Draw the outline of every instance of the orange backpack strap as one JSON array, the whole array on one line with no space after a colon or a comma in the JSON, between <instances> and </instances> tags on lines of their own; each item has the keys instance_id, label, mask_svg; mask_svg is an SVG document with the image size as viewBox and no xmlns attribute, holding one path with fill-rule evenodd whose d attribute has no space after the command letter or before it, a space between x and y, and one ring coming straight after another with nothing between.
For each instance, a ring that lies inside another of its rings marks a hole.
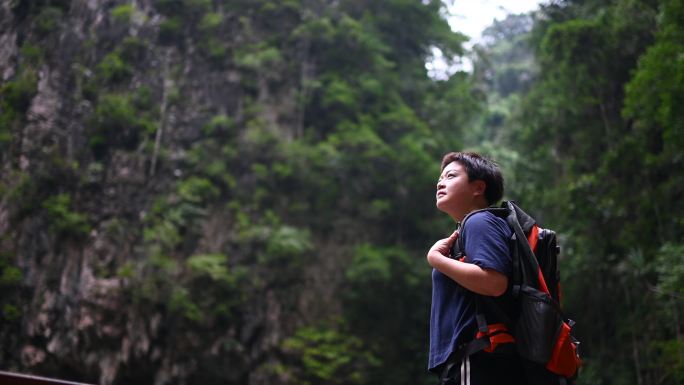
<instances>
[{"instance_id":1,"label":"orange backpack strap","mask_svg":"<svg viewBox=\"0 0 684 385\"><path fill-rule=\"evenodd\" d=\"M535 224L532 228L529 235L527 239L531 249L533 253L536 253L537 245L539 234L539 226ZM540 290L541 290L550 295L550 292L546 283L542 272L541 267L537 266L537 272Z\"/></svg>"},{"instance_id":2,"label":"orange backpack strap","mask_svg":"<svg viewBox=\"0 0 684 385\"><path fill-rule=\"evenodd\" d=\"M486 352L494 352L500 344L510 343L514 343L515 339L509 331L507 326L502 323L493 324L487 325L488 330L485 334L480 330L476 335L476 339L487 338L489 339L490 346L482 350Z\"/></svg>"}]
</instances>

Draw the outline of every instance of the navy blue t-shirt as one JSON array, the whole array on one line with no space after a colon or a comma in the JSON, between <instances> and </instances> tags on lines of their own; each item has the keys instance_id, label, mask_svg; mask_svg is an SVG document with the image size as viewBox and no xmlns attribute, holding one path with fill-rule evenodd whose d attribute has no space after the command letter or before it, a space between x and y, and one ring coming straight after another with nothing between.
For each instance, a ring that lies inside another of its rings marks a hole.
<instances>
[{"instance_id":1,"label":"navy blue t-shirt","mask_svg":"<svg viewBox=\"0 0 684 385\"><path fill-rule=\"evenodd\" d=\"M475 311L475 294L467 290L447 276L433 268L432 277L432 300L430 326L430 344L428 369L432 369L446 361L448 357L457 347L473 338L476 328ZM513 233L504 219L500 218L489 212L484 211L473 214L469 217L459 235L463 239L465 262L474 264L486 269L491 269L506 275L510 280L512 267L508 241Z\"/></svg>"}]
</instances>

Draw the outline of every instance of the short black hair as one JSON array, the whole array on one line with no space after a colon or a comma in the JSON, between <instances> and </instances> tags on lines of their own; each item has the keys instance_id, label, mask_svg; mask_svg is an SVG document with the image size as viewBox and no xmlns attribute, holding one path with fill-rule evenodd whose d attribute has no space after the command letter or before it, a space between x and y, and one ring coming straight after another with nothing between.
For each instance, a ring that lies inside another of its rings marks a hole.
<instances>
[{"instance_id":1,"label":"short black hair","mask_svg":"<svg viewBox=\"0 0 684 385\"><path fill-rule=\"evenodd\" d=\"M498 165L493 161L473 152L450 152L443 157L441 165L442 172L446 166L453 162L458 162L465 168L469 181L481 180L485 182L485 195L488 205L493 205L502 199L504 190L504 178Z\"/></svg>"}]
</instances>

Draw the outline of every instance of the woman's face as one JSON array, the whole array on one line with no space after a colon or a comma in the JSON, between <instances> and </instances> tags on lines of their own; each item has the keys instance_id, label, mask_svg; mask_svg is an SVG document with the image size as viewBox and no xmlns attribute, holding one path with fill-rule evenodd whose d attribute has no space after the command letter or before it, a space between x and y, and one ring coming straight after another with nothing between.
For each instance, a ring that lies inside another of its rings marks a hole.
<instances>
[{"instance_id":1,"label":"woman's face","mask_svg":"<svg viewBox=\"0 0 684 385\"><path fill-rule=\"evenodd\" d=\"M458 162L452 162L445 167L437 183L436 201L436 205L438 209L448 214L458 221L462 220L465 215L471 211L477 208L476 196L481 195L482 182L478 181L469 182L467 173L464 167Z\"/></svg>"}]
</instances>

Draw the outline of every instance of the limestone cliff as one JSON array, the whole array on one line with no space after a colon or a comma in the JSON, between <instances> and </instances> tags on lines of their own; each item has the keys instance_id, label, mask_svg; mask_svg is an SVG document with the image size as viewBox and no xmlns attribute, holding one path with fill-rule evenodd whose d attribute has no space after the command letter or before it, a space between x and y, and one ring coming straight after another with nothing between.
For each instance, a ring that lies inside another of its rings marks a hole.
<instances>
[{"instance_id":1,"label":"limestone cliff","mask_svg":"<svg viewBox=\"0 0 684 385\"><path fill-rule=\"evenodd\" d=\"M194 145L210 130L217 145L234 143L252 147L263 131L287 140L297 135L301 112L295 102L308 75L292 64L302 42L295 39L282 51L261 52L259 44L269 32L255 13L260 4L216 4L200 1L139 1L127 2L68 0L53 2L3 2L0 11L0 72L3 84L3 122L11 135L2 141L2 182L7 193L0 206L0 229L4 258L20 271L20 280L8 281L2 335L4 368L107 383L142 383L167 384L199 381L205 372L211 372L215 383L262 383L260 371L273 358L274 350L302 317L281 317L283 312L296 310L303 299L291 284L286 297L265 283L250 282L259 268L224 256L235 251L233 208L222 207L213 192L200 203L196 190L185 193L176 189L195 172L188 166ZM201 285L203 280L223 282L219 292L226 308L217 316L207 314L192 302L184 285ZM253 182L239 173L249 167L234 156L216 153L205 158L236 178L218 187L223 198L231 188L254 190ZM208 260L226 274L217 278L201 268L183 263L191 255L214 255ZM248 306L231 307L229 295L246 296ZM228 269L238 264L248 267L242 276L228 274ZM169 272L158 282L149 282L155 270ZM163 245L156 244L156 238L177 236ZM159 219L175 208L179 217ZM11 318L11 309L22 315Z\"/></svg>"},{"instance_id":2,"label":"limestone cliff","mask_svg":"<svg viewBox=\"0 0 684 385\"><path fill-rule=\"evenodd\" d=\"M431 156L449 146L446 133L456 118L438 112L442 93L446 104L462 99L463 112L473 110L471 94L461 79L435 86L425 75L424 60L431 46L440 44L446 53L460 51L461 36L453 35L439 15L440 2L387 1L145 0L31 0L0 3L0 282L2 314L0 368L102 384L195 384L362 383L385 375L378 354L390 360L422 350L425 303L425 281L415 279L412 250L422 250L435 213L429 201L415 201L414 196L430 196L435 164ZM392 372L405 378L421 378L424 369L418 364ZM412 341L388 352L385 345L401 338Z\"/></svg>"}]
</instances>

